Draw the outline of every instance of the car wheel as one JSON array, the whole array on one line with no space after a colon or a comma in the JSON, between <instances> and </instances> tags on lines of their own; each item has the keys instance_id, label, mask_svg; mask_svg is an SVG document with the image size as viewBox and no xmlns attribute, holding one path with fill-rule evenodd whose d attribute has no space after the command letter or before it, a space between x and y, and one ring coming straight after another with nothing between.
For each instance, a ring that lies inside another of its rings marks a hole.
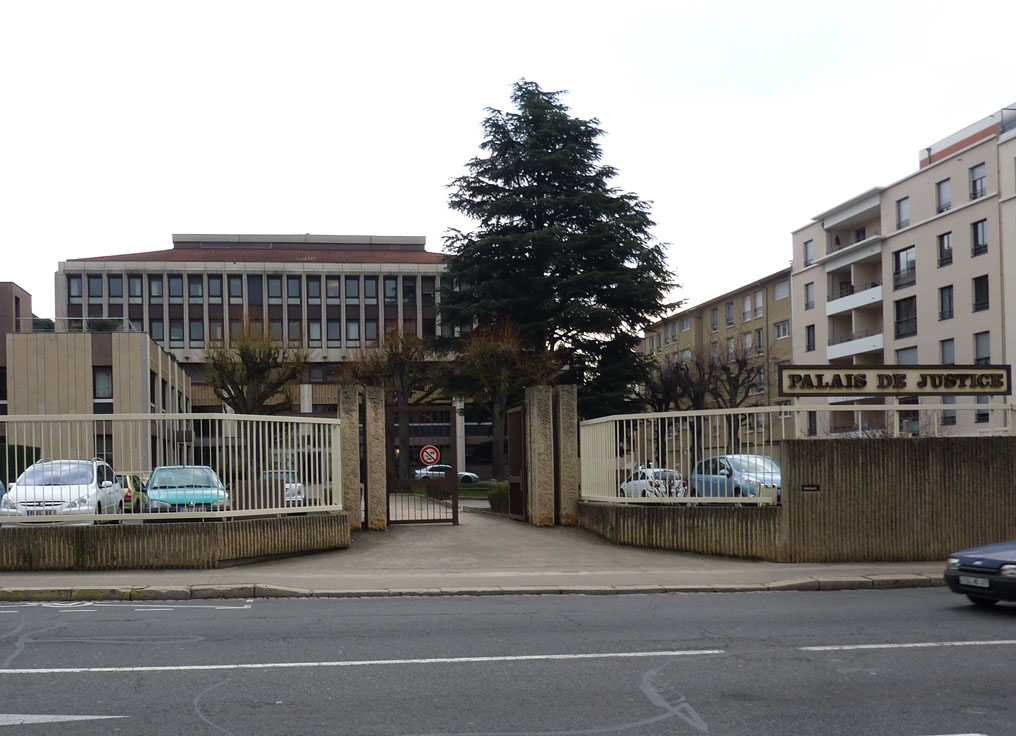
<instances>
[{"instance_id":1,"label":"car wheel","mask_svg":"<svg viewBox=\"0 0 1016 736\"><path fill-rule=\"evenodd\" d=\"M971 595L967 595L967 598L976 606L984 608L989 608L995 605L999 601L992 599Z\"/></svg>"},{"instance_id":2,"label":"car wheel","mask_svg":"<svg viewBox=\"0 0 1016 736\"><path fill-rule=\"evenodd\" d=\"M619 497L624 497L626 496L624 488L619 488Z\"/></svg>"},{"instance_id":3,"label":"car wheel","mask_svg":"<svg viewBox=\"0 0 1016 736\"><path fill-rule=\"evenodd\" d=\"M464 484L472 483L473 482L471 478L469 477L463 477L460 482Z\"/></svg>"}]
</instances>

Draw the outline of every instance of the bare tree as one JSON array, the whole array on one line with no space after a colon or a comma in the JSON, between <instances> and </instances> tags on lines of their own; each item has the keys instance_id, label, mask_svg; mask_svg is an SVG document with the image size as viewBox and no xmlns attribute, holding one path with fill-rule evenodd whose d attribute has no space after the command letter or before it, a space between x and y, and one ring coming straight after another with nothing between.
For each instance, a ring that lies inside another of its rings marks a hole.
<instances>
[{"instance_id":1,"label":"bare tree","mask_svg":"<svg viewBox=\"0 0 1016 736\"><path fill-rule=\"evenodd\" d=\"M293 401L286 389L304 373L307 361L306 353L298 349L288 349L264 333L253 333L247 325L239 336L233 338L229 344L216 344L207 349L203 371L205 380L212 388L217 398L238 414L273 415L293 411Z\"/></svg>"}]
</instances>

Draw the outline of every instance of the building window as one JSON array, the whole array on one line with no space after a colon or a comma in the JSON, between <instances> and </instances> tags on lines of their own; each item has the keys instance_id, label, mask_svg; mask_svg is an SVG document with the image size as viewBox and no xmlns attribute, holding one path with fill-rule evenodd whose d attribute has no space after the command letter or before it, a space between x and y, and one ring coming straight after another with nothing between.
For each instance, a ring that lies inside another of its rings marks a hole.
<instances>
[{"instance_id":1,"label":"building window","mask_svg":"<svg viewBox=\"0 0 1016 736\"><path fill-rule=\"evenodd\" d=\"M90 301L94 300L101 301L103 296L103 281L102 276L90 276L88 278L88 294Z\"/></svg>"},{"instance_id":2,"label":"building window","mask_svg":"<svg viewBox=\"0 0 1016 736\"><path fill-rule=\"evenodd\" d=\"M936 212L941 213L951 209L951 179L946 179L936 183Z\"/></svg>"},{"instance_id":3,"label":"building window","mask_svg":"<svg viewBox=\"0 0 1016 736\"><path fill-rule=\"evenodd\" d=\"M753 350L753 344L754 335L750 331L744 334L744 339L745 357L750 356Z\"/></svg>"},{"instance_id":4,"label":"building window","mask_svg":"<svg viewBox=\"0 0 1016 736\"><path fill-rule=\"evenodd\" d=\"M203 344L204 340L204 325L202 321L198 320L194 320L189 323L190 329L190 342L192 346L199 346Z\"/></svg>"},{"instance_id":5,"label":"building window","mask_svg":"<svg viewBox=\"0 0 1016 736\"><path fill-rule=\"evenodd\" d=\"M113 376L111 367L105 367L95 366L93 369L93 412L96 414L113 414Z\"/></svg>"},{"instance_id":6,"label":"building window","mask_svg":"<svg viewBox=\"0 0 1016 736\"><path fill-rule=\"evenodd\" d=\"M398 301L398 281L397 277L384 277L384 305L397 305Z\"/></svg>"},{"instance_id":7,"label":"building window","mask_svg":"<svg viewBox=\"0 0 1016 736\"><path fill-rule=\"evenodd\" d=\"M937 236L938 251L938 266L941 267L953 263L953 256L951 240L951 232L941 234Z\"/></svg>"},{"instance_id":8,"label":"building window","mask_svg":"<svg viewBox=\"0 0 1016 736\"><path fill-rule=\"evenodd\" d=\"M894 288L897 289L907 287L916 283L916 246L911 246L894 252L893 256L894 274Z\"/></svg>"},{"instance_id":9,"label":"building window","mask_svg":"<svg viewBox=\"0 0 1016 736\"><path fill-rule=\"evenodd\" d=\"M790 334L790 323L788 319L774 324L775 340L789 338Z\"/></svg>"},{"instance_id":10,"label":"building window","mask_svg":"<svg viewBox=\"0 0 1016 736\"><path fill-rule=\"evenodd\" d=\"M804 285L804 306L805 310L809 310L813 308L815 303L814 288L814 282L810 282Z\"/></svg>"},{"instance_id":11,"label":"building window","mask_svg":"<svg viewBox=\"0 0 1016 736\"><path fill-rule=\"evenodd\" d=\"M407 306L416 306L416 282L415 277L403 277L403 304Z\"/></svg>"},{"instance_id":12,"label":"building window","mask_svg":"<svg viewBox=\"0 0 1016 736\"><path fill-rule=\"evenodd\" d=\"M182 303L183 299L183 279L182 275L170 275L168 278L168 286L170 301L170 303Z\"/></svg>"},{"instance_id":13,"label":"building window","mask_svg":"<svg viewBox=\"0 0 1016 736\"><path fill-rule=\"evenodd\" d=\"M223 322L220 320L209 320L209 341L213 343L222 343L223 339Z\"/></svg>"},{"instance_id":14,"label":"building window","mask_svg":"<svg viewBox=\"0 0 1016 736\"><path fill-rule=\"evenodd\" d=\"M726 325L730 326L734 325L735 320L734 315L734 302L726 302Z\"/></svg>"},{"instance_id":15,"label":"building window","mask_svg":"<svg viewBox=\"0 0 1016 736\"><path fill-rule=\"evenodd\" d=\"M974 363L978 365L986 365L990 363L990 332L987 331L974 334Z\"/></svg>"},{"instance_id":16,"label":"building window","mask_svg":"<svg viewBox=\"0 0 1016 736\"><path fill-rule=\"evenodd\" d=\"M111 301L115 300L119 301L122 300L123 294L123 276L108 276L108 286L109 296Z\"/></svg>"},{"instance_id":17,"label":"building window","mask_svg":"<svg viewBox=\"0 0 1016 736\"><path fill-rule=\"evenodd\" d=\"M301 277L297 276L289 276L287 279L287 300L288 304L299 304L301 296Z\"/></svg>"},{"instance_id":18,"label":"building window","mask_svg":"<svg viewBox=\"0 0 1016 736\"><path fill-rule=\"evenodd\" d=\"M354 345L358 344L360 339L360 326L359 321L350 320L346 322L346 339L349 344Z\"/></svg>"},{"instance_id":19,"label":"building window","mask_svg":"<svg viewBox=\"0 0 1016 736\"><path fill-rule=\"evenodd\" d=\"M152 340L161 343L164 339L164 324L162 320L150 320L150 336Z\"/></svg>"},{"instance_id":20,"label":"building window","mask_svg":"<svg viewBox=\"0 0 1016 736\"><path fill-rule=\"evenodd\" d=\"M691 362L692 358L692 351L689 347L681 350L680 355L681 364L682 363L686 364Z\"/></svg>"},{"instance_id":21,"label":"building window","mask_svg":"<svg viewBox=\"0 0 1016 736\"><path fill-rule=\"evenodd\" d=\"M854 235L854 242L857 243L861 242L866 239L866 228L862 226L856 229Z\"/></svg>"},{"instance_id":22,"label":"building window","mask_svg":"<svg viewBox=\"0 0 1016 736\"><path fill-rule=\"evenodd\" d=\"M895 337L898 339L911 336L917 333L916 295L907 298L898 300L894 302L895 319Z\"/></svg>"},{"instance_id":23,"label":"building window","mask_svg":"<svg viewBox=\"0 0 1016 736\"><path fill-rule=\"evenodd\" d=\"M329 320L327 323L327 339L328 347L341 347L341 325L339 321L335 320Z\"/></svg>"},{"instance_id":24,"label":"building window","mask_svg":"<svg viewBox=\"0 0 1016 736\"><path fill-rule=\"evenodd\" d=\"M319 346L321 341L321 322L316 320L308 321L308 335L311 346Z\"/></svg>"},{"instance_id":25,"label":"building window","mask_svg":"<svg viewBox=\"0 0 1016 736\"><path fill-rule=\"evenodd\" d=\"M435 277L431 276L429 277L425 276L420 278L421 298L421 306L433 306L435 303Z\"/></svg>"},{"instance_id":26,"label":"building window","mask_svg":"<svg viewBox=\"0 0 1016 736\"><path fill-rule=\"evenodd\" d=\"M364 336L365 344L372 347L377 345L378 335L378 321L375 319L366 319L364 322ZM430 332L430 336L434 336L434 332Z\"/></svg>"},{"instance_id":27,"label":"building window","mask_svg":"<svg viewBox=\"0 0 1016 736\"><path fill-rule=\"evenodd\" d=\"M140 303L142 299L142 276L128 276L128 295L130 303Z\"/></svg>"},{"instance_id":28,"label":"building window","mask_svg":"<svg viewBox=\"0 0 1016 736\"><path fill-rule=\"evenodd\" d=\"M292 344L299 344L302 338L301 331L301 323L297 320L290 320L288 323L288 329L287 333L288 341Z\"/></svg>"},{"instance_id":29,"label":"building window","mask_svg":"<svg viewBox=\"0 0 1016 736\"><path fill-rule=\"evenodd\" d=\"M247 275L247 299L248 305L256 306L260 306L264 304L263 283L262 275Z\"/></svg>"},{"instance_id":30,"label":"building window","mask_svg":"<svg viewBox=\"0 0 1016 736\"><path fill-rule=\"evenodd\" d=\"M918 348L915 346L896 350L896 365L914 365L918 364Z\"/></svg>"},{"instance_id":31,"label":"building window","mask_svg":"<svg viewBox=\"0 0 1016 736\"><path fill-rule=\"evenodd\" d=\"M711 330L714 332L718 330L719 320L719 307L715 307L711 309Z\"/></svg>"},{"instance_id":32,"label":"building window","mask_svg":"<svg viewBox=\"0 0 1016 736\"><path fill-rule=\"evenodd\" d=\"M752 317L752 295L746 295L743 299L743 321L749 321Z\"/></svg>"},{"instance_id":33,"label":"building window","mask_svg":"<svg viewBox=\"0 0 1016 736\"><path fill-rule=\"evenodd\" d=\"M806 352L813 352L816 348L816 344L815 325L807 325L805 329L805 334Z\"/></svg>"},{"instance_id":34,"label":"building window","mask_svg":"<svg viewBox=\"0 0 1016 736\"><path fill-rule=\"evenodd\" d=\"M80 276L70 276L67 278L68 294L71 303L80 302L82 295L82 280Z\"/></svg>"},{"instance_id":35,"label":"building window","mask_svg":"<svg viewBox=\"0 0 1016 736\"><path fill-rule=\"evenodd\" d=\"M971 224L971 230L972 256L976 256L987 252L988 245L987 228L987 220L981 220Z\"/></svg>"},{"instance_id":36,"label":"building window","mask_svg":"<svg viewBox=\"0 0 1016 736\"><path fill-rule=\"evenodd\" d=\"M954 340L952 339L940 340L940 363L943 365L951 365L955 364L955 353Z\"/></svg>"},{"instance_id":37,"label":"building window","mask_svg":"<svg viewBox=\"0 0 1016 736\"><path fill-rule=\"evenodd\" d=\"M755 301L754 312L754 317L757 318L762 317L764 313L764 306L765 290L757 290L754 297Z\"/></svg>"},{"instance_id":38,"label":"building window","mask_svg":"<svg viewBox=\"0 0 1016 736\"><path fill-rule=\"evenodd\" d=\"M228 282L230 303L237 304L242 303L243 295L243 281L242 276L229 276Z\"/></svg>"},{"instance_id":39,"label":"building window","mask_svg":"<svg viewBox=\"0 0 1016 736\"><path fill-rule=\"evenodd\" d=\"M150 302L154 304L162 303L164 293L163 290L163 280L161 276L150 275L149 278L149 292Z\"/></svg>"},{"instance_id":40,"label":"building window","mask_svg":"<svg viewBox=\"0 0 1016 736\"><path fill-rule=\"evenodd\" d=\"M896 217L897 229L901 229L910 226L910 215L909 198L905 197L896 202Z\"/></svg>"},{"instance_id":41,"label":"building window","mask_svg":"<svg viewBox=\"0 0 1016 736\"><path fill-rule=\"evenodd\" d=\"M283 324L281 320L269 320L269 334L272 341L277 342L283 342ZM281 283L280 285L280 291L281 289Z\"/></svg>"},{"instance_id":42,"label":"building window","mask_svg":"<svg viewBox=\"0 0 1016 736\"><path fill-rule=\"evenodd\" d=\"M975 200L986 195L986 167L985 163L981 163L969 169L970 183L970 199Z\"/></svg>"},{"instance_id":43,"label":"building window","mask_svg":"<svg viewBox=\"0 0 1016 736\"><path fill-rule=\"evenodd\" d=\"M763 336L764 332L762 328L758 328L755 333L755 341L756 351L757 355L762 355L764 352L764 343Z\"/></svg>"},{"instance_id":44,"label":"building window","mask_svg":"<svg viewBox=\"0 0 1016 736\"><path fill-rule=\"evenodd\" d=\"M790 291L788 279L775 283L773 288L774 292L774 300L781 300L789 297Z\"/></svg>"},{"instance_id":45,"label":"building window","mask_svg":"<svg viewBox=\"0 0 1016 736\"><path fill-rule=\"evenodd\" d=\"M189 301L194 302L200 302L203 298L203 276L199 275L190 275L188 278L188 287Z\"/></svg>"},{"instance_id":46,"label":"building window","mask_svg":"<svg viewBox=\"0 0 1016 736\"><path fill-rule=\"evenodd\" d=\"M665 345L669 345L671 341L671 331L668 325L664 325L664 339Z\"/></svg>"},{"instance_id":47,"label":"building window","mask_svg":"<svg viewBox=\"0 0 1016 736\"><path fill-rule=\"evenodd\" d=\"M359 305L359 277L354 276L345 278L345 303L348 305Z\"/></svg>"},{"instance_id":48,"label":"building window","mask_svg":"<svg viewBox=\"0 0 1016 736\"><path fill-rule=\"evenodd\" d=\"M308 304L320 304L321 292L321 282L320 277L314 276L312 277L307 277L306 287L307 291Z\"/></svg>"},{"instance_id":49,"label":"building window","mask_svg":"<svg viewBox=\"0 0 1016 736\"><path fill-rule=\"evenodd\" d=\"M363 282L363 300L365 305L370 306L378 305L378 280L376 276L374 277L364 277Z\"/></svg>"},{"instance_id":50,"label":"building window","mask_svg":"<svg viewBox=\"0 0 1016 736\"><path fill-rule=\"evenodd\" d=\"M217 304L221 303L222 293L222 276L208 276L208 289L209 303Z\"/></svg>"},{"instance_id":51,"label":"building window","mask_svg":"<svg viewBox=\"0 0 1016 736\"><path fill-rule=\"evenodd\" d=\"M989 291L988 276L984 275L972 279L972 289L973 299L972 308L974 312L982 311L989 308Z\"/></svg>"},{"instance_id":52,"label":"building window","mask_svg":"<svg viewBox=\"0 0 1016 736\"><path fill-rule=\"evenodd\" d=\"M990 411L987 409L977 409L975 415L975 423L985 423L989 421L990 417ZM979 404L989 404L989 396L977 396L976 402Z\"/></svg>"},{"instance_id":53,"label":"building window","mask_svg":"<svg viewBox=\"0 0 1016 736\"><path fill-rule=\"evenodd\" d=\"M732 361L736 358L736 343L734 338L730 337L731 338L727 338L727 360Z\"/></svg>"},{"instance_id":54,"label":"building window","mask_svg":"<svg viewBox=\"0 0 1016 736\"><path fill-rule=\"evenodd\" d=\"M267 276L268 304L282 304L282 276Z\"/></svg>"},{"instance_id":55,"label":"building window","mask_svg":"<svg viewBox=\"0 0 1016 736\"><path fill-rule=\"evenodd\" d=\"M954 316L953 295L953 286L949 285L944 287L939 288L939 320L945 320L950 319Z\"/></svg>"},{"instance_id":56,"label":"building window","mask_svg":"<svg viewBox=\"0 0 1016 736\"><path fill-rule=\"evenodd\" d=\"M171 347L183 347L184 335L184 328L182 320L171 320L169 328L169 337Z\"/></svg>"},{"instance_id":57,"label":"building window","mask_svg":"<svg viewBox=\"0 0 1016 736\"><path fill-rule=\"evenodd\" d=\"M817 412L813 411L809 411L807 414L807 430L806 432L808 436L817 436Z\"/></svg>"},{"instance_id":58,"label":"building window","mask_svg":"<svg viewBox=\"0 0 1016 736\"><path fill-rule=\"evenodd\" d=\"M808 240L803 244L804 258L804 265L807 266L811 265L814 261L814 240Z\"/></svg>"},{"instance_id":59,"label":"building window","mask_svg":"<svg viewBox=\"0 0 1016 736\"><path fill-rule=\"evenodd\" d=\"M690 316L683 316L680 320L680 331L687 331L691 329L691 321Z\"/></svg>"}]
</instances>

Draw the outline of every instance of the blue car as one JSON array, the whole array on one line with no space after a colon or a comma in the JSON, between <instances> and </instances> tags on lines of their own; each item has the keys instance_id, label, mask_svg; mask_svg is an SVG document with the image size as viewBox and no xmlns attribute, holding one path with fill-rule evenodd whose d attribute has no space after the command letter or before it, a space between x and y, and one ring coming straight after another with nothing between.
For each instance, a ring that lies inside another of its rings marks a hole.
<instances>
[{"instance_id":1,"label":"blue car","mask_svg":"<svg viewBox=\"0 0 1016 736\"><path fill-rule=\"evenodd\" d=\"M748 454L730 454L706 458L697 463L689 479L689 487L690 495L698 497L757 497L771 495L778 501L780 497L781 483L781 470L778 464L768 456Z\"/></svg>"},{"instance_id":2,"label":"blue car","mask_svg":"<svg viewBox=\"0 0 1016 736\"><path fill-rule=\"evenodd\" d=\"M152 471L147 487L147 493L151 511L157 512L227 511L231 509L230 497L214 470L207 466L185 465L187 466L161 466Z\"/></svg>"},{"instance_id":3,"label":"blue car","mask_svg":"<svg viewBox=\"0 0 1016 736\"><path fill-rule=\"evenodd\" d=\"M1016 601L1016 541L1008 541L959 551L949 557L944 575L945 582L953 592L966 595L971 602L978 606L989 607L1000 601Z\"/></svg>"}]
</instances>

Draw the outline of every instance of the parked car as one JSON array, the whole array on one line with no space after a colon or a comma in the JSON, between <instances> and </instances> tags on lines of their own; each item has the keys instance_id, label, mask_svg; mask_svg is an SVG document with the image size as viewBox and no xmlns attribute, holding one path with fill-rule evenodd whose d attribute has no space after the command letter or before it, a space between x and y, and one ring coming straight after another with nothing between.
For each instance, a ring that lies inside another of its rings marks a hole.
<instances>
[{"instance_id":1,"label":"parked car","mask_svg":"<svg viewBox=\"0 0 1016 736\"><path fill-rule=\"evenodd\" d=\"M415 470L415 476L417 479L438 478L445 478L447 472L451 471L451 466L446 464L434 464ZM458 473L458 483L470 483L477 482L479 479L476 474L466 471L459 470Z\"/></svg>"},{"instance_id":2,"label":"parked car","mask_svg":"<svg viewBox=\"0 0 1016 736\"><path fill-rule=\"evenodd\" d=\"M61 459L36 462L23 472L0 499L0 523L16 523L19 518L44 516L53 518L53 523L68 524L93 524L91 520L77 521L72 518L76 515L118 513L123 511L123 492L111 467L102 460Z\"/></svg>"},{"instance_id":3,"label":"parked car","mask_svg":"<svg viewBox=\"0 0 1016 736\"><path fill-rule=\"evenodd\" d=\"M152 512L225 511L231 510L230 497L214 470L207 466L181 465L179 466L161 466L154 469L147 485L147 493Z\"/></svg>"},{"instance_id":4,"label":"parked car","mask_svg":"<svg viewBox=\"0 0 1016 736\"><path fill-rule=\"evenodd\" d=\"M947 585L953 592L966 595L973 604L983 607L993 606L1000 601L1016 601L1016 541L1008 541L964 550L954 553L948 558L944 578Z\"/></svg>"},{"instance_id":5,"label":"parked car","mask_svg":"<svg viewBox=\"0 0 1016 736\"><path fill-rule=\"evenodd\" d=\"M142 513L150 511L150 504L142 482L139 476L135 474L118 474L116 477L123 491L123 507L126 512Z\"/></svg>"},{"instance_id":6,"label":"parked car","mask_svg":"<svg viewBox=\"0 0 1016 736\"><path fill-rule=\"evenodd\" d=\"M630 475L619 487L619 497L671 497L685 495L685 486L681 475L679 471L663 468L639 468Z\"/></svg>"},{"instance_id":7,"label":"parked car","mask_svg":"<svg viewBox=\"0 0 1016 736\"><path fill-rule=\"evenodd\" d=\"M730 454L706 458L697 463L689 479L689 491L692 496L703 497L758 497L774 491L779 501L781 486L781 470L778 464L769 456L749 454Z\"/></svg>"},{"instance_id":8,"label":"parked car","mask_svg":"<svg viewBox=\"0 0 1016 736\"><path fill-rule=\"evenodd\" d=\"M267 470L262 472L262 479L269 481L280 481L284 483L285 503L288 505L302 505L305 501L305 496L304 487L295 470Z\"/></svg>"}]
</instances>

